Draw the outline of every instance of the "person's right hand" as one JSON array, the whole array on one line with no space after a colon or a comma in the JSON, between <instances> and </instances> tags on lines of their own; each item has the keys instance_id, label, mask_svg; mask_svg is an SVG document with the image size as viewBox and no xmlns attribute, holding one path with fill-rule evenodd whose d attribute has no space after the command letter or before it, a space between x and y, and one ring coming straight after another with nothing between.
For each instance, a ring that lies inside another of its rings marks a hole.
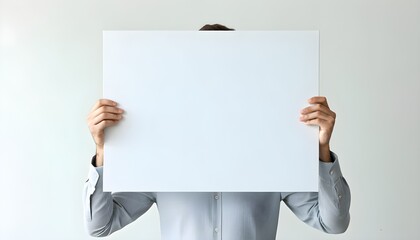
<instances>
[{"instance_id":1,"label":"person's right hand","mask_svg":"<svg viewBox=\"0 0 420 240\"><path fill-rule=\"evenodd\" d=\"M104 135L104 129L110 126L117 124L122 118L123 110L117 107L117 103L111 100L107 99L99 99L95 104L89 114L87 118L87 123L92 136L96 145L96 151L97 155L96 160L96 166L102 166L103 162L103 157Z\"/></svg>"}]
</instances>

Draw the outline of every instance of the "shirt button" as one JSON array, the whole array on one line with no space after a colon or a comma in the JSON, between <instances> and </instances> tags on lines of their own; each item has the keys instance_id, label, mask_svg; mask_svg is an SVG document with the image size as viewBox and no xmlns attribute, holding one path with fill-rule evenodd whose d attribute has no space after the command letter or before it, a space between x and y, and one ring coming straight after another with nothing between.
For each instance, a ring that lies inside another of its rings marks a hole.
<instances>
[{"instance_id":1,"label":"shirt button","mask_svg":"<svg viewBox=\"0 0 420 240\"><path fill-rule=\"evenodd\" d=\"M335 174L334 173L334 171L332 170L328 173L331 175Z\"/></svg>"},{"instance_id":2,"label":"shirt button","mask_svg":"<svg viewBox=\"0 0 420 240\"><path fill-rule=\"evenodd\" d=\"M216 200L220 199L219 198L219 195L215 195L214 198Z\"/></svg>"},{"instance_id":3,"label":"shirt button","mask_svg":"<svg viewBox=\"0 0 420 240\"><path fill-rule=\"evenodd\" d=\"M341 193L340 195L339 193L338 198L341 199L342 197Z\"/></svg>"},{"instance_id":4,"label":"shirt button","mask_svg":"<svg viewBox=\"0 0 420 240\"><path fill-rule=\"evenodd\" d=\"M219 230L217 227L213 229L215 230L214 231L217 233Z\"/></svg>"}]
</instances>

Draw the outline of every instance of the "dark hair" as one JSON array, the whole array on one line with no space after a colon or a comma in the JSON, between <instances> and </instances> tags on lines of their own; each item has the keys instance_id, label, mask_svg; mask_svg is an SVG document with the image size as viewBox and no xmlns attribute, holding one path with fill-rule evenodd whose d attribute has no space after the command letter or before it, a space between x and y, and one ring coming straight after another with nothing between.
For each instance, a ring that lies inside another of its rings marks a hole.
<instances>
[{"instance_id":1,"label":"dark hair","mask_svg":"<svg viewBox=\"0 0 420 240\"><path fill-rule=\"evenodd\" d=\"M201 29L198 30L201 31L235 31L235 29L232 29L220 24L208 24L204 25Z\"/></svg>"}]
</instances>

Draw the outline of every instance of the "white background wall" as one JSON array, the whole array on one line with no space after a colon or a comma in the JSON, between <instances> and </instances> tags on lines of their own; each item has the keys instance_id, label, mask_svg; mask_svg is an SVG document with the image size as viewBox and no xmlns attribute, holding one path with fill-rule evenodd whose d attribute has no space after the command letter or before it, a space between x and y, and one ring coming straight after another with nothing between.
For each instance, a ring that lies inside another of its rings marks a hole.
<instances>
[{"instance_id":1,"label":"white background wall","mask_svg":"<svg viewBox=\"0 0 420 240\"><path fill-rule=\"evenodd\" d=\"M328 97L331 107L338 115L336 126L332 141L333 150L338 153L343 172L352 189L351 223L347 233L340 235L327 235L304 225L283 205L277 239L420 239L420 186L420 80L420 1L416 0L358 0L352 1L330 0L291 0L287 1L271 0L248 1L240 0L135 0L120 1L100 0L0 0L0 239L91 239L84 231L81 195L90 159L94 151L94 145L85 122L86 116L95 100L101 97L102 59L102 30L196 30L206 23L222 23L240 30L321 30L321 94ZM155 206L139 220L108 239L159 239L159 222Z\"/></svg>"}]
</instances>

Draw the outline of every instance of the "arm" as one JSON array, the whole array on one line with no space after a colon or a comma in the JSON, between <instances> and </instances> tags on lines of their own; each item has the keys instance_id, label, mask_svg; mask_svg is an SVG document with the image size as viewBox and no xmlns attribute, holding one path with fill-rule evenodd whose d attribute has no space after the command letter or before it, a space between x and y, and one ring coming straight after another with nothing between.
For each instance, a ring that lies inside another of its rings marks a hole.
<instances>
[{"instance_id":1,"label":"arm","mask_svg":"<svg viewBox=\"0 0 420 240\"><path fill-rule=\"evenodd\" d=\"M331 111L325 97L317 96L309 99L308 103L312 105L303 109L302 108L300 120L307 125L314 125L319 126L319 192L302 193L283 193L282 198L287 206L304 222L316 228L329 233L341 233L345 231L349 224L350 217L349 213L350 203L350 190L348 185L341 173L341 170L336 155L330 151L329 144L335 123L336 116L335 112Z\"/></svg>"},{"instance_id":2,"label":"arm","mask_svg":"<svg viewBox=\"0 0 420 240\"><path fill-rule=\"evenodd\" d=\"M155 201L155 196L150 193L117 193L103 192L103 156L104 134L104 129L117 124L122 117L123 110L117 107L117 104L113 101L105 99L100 99L93 107L87 119L89 128L96 145L96 150L97 154L92 158L92 166L90 167L88 179L84 186L83 199L85 218L85 226L90 235L95 236L106 236L122 228L135 220L143 214L152 206Z\"/></svg>"},{"instance_id":3,"label":"arm","mask_svg":"<svg viewBox=\"0 0 420 240\"><path fill-rule=\"evenodd\" d=\"M327 233L344 233L348 227L350 219L349 211L351 198L349 186L342 175L337 156L333 153L331 153L331 158L332 162L327 163L320 161L319 170L319 192L308 192L282 193L282 198L285 203L299 219L311 226Z\"/></svg>"}]
</instances>

